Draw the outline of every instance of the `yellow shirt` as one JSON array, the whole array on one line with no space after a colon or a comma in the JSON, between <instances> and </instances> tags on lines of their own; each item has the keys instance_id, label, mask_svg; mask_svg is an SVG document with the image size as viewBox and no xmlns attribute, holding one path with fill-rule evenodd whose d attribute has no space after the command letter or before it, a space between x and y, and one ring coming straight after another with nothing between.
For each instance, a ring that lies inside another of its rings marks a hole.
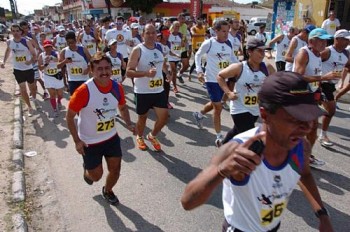
<instances>
[{"instance_id":1,"label":"yellow shirt","mask_svg":"<svg viewBox=\"0 0 350 232\"><path fill-rule=\"evenodd\" d=\"M205 35L206 29L203 25L202 28L200 28L196 26L193 26L195 27L191 30L192 32L192 48L198 50L200 47L202 43L205 39ZM194 32L196 33L193 33Z\"/></svg>"}]
</instances>

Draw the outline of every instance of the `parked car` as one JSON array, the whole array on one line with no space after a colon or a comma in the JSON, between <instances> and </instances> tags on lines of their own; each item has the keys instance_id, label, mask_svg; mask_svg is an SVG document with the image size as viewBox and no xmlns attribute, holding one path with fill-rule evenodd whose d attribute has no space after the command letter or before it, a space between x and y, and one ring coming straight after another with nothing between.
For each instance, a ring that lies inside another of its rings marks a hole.
<instances>
[{"instance_id":1,"label":"parked car","mask_svg":"<svg viewBox=\"0 0 350 232\"><path fill-rule=\"evenodd\" d=\"M252 17L249 22L251 24L259 22L263 22L266 23L267 21L267 17Z\"/></svg>"},{"instance_id":2,"label":"parked car","mask_svg":"<svg viewBox=\"0 0 350 232\"><path fill-rule=\"evenodd\" d=\"M251 24L250 22L247 26L247 33L250 35L254 35L259 31L259 27L262 25L265 25L266 27L266 22L256 22Z\"/></svg>"},{"instance_id":3,"label":"parked car","mask_svg":"<svg viewBox=\"0 0 350 232\"><path fill-rule=\"evenodd\" d=\"M0 23L0 40L10 39L9 38L9 36L10 32L8 28L7 29L6 25Z\"/></svg>"}]
</instances>

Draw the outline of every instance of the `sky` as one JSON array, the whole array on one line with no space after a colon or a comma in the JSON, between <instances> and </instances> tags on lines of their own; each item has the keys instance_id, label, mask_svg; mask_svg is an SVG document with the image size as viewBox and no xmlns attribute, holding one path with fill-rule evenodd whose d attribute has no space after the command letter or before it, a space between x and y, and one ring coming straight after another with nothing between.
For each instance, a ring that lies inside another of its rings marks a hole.
<instances>
[{"instance_id":1,"label":"sky","mask_svg":"<svg viewBox=\"0 0 350 232\"><path fill-rule=\"evenodd\" d=\"M45 5L54 5L55 3L59 3L63 1L61 0L16 0L19 13L26 15L34 12L34 9L43 9L41 8ZM0 7L3 7L10 10L10 1L8 0L0 0ZM235 2L240 3L249 3L253 1L254 0L235 0Z\"/></svg>"}]
</instances>

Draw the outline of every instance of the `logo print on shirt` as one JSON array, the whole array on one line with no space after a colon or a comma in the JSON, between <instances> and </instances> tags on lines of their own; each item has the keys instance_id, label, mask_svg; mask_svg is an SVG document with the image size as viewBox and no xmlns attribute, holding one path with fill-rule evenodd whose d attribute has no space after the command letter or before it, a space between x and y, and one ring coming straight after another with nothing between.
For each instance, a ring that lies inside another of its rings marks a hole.
<instances>
[{"instance_id":1,"label":"logo print on shirt","mask_svg":"<svg viewBox=\"0 0 350 232\"><path fill-rule=\"evenodd\" d=\"M149 66L151 66L153 68L157 67L156 66L154 62L155 61L151 61L150 63L149 61Z\"/></svg>"},{"instance_id":2,"label":"logo print on shirt","mask_svg":"<svg viewBox=\"0 0 350 232\"><path fill-rule=\"evenodd\" d=\"M339 57L338 61L342 61L342 56L340 54Z\"/></svg>"},{"instance_id":3,"label":"logo print on shirt","mask_svg":"<svg viewBox=\"0 0 350 232\"><path fill-rule=\"evenodd\" d=\"M275 175L274 177L274 181L275 183L271 186L274 188L278 188L282 187L283 184L281 182L281 176L279 175Z\"/></svg>"},{"instance_id":4,"label":"logo print on shirt","mask_svg":"<svg viewBox=\"0 0 350 232\"><path fill-rule=\"evenodd\" d=\"M158 57L157 53L154 53L154 59L158 59Z\"/></svg>"},{"instance_id":5,"label":"logo print on shirt","mask_svg":"<svg viewBox=\"0 0 350 232\"><path fill-rule=\"evenodd\" d=\"M264 194L261 194L261 198L257 197L257 199L264 205L268 205L271 209L272 207L272 201L269 199L271 196L266 197Z\"/></svg>"},{"instance_id":6,"label":"logo print on shirt","mask_svg":"<svg viewBox=\"0 0 350 232\"><path fill-rule=\"evenodd\" d=\"M244 87L246 87L246 88L248 92L248 93L252 91L253 93L254 91L254 90L252 86L252 83L245 83Z\"/></svg>"},{"instance_id":7,"label":"logo print on shirt","mask_svg":"<svg viewBox=\"0 0 350 232\"><path fill-rule=\"evenodd\" d=\"M223 54L221 53L217 53L217 55L216 55L220 61L221 60L223 59Z\"/></svg>"},{"instance_id":8,"label":"logo print on shirt","mask_svg":"<svg viewBox=\"0 0 350 232\"><path fill-rule=\"evenodd\" d=\"M108 100L109 99L105 98L103 100L103 105L105 106L109 105Z\"/></svg>"},{"instance_id":9,"label":"logo print on shirt","mask_svg":"<svg viewBox=\"0 0 350 232\"><path fill-rule=\"evenodd\" d=\"M221 48L221 51L225 51L225 49L223 45Z\"/></svg>"},{"instance_id":10,"label":"logo print on shirt","mask_svg":"<svg viewBox=\"0 0 350 232\"><path fill-rule=\"evenodd\" d=\"M124 36L122 34L118 34L116 38L116 39L118 42L122 42L124 40Z\"/></svg>"},{"instance_id":11,"label":"logo print on shirt","mask_svg":"<svg viewBox=\"0 0 350 232\"><path fill-rule=\"evenodd\" d=\"M96 113L97 116L100 121L101 119L102 118L106 118L103 116L102 109L97 109L96 107L95 111L92 112Z\"/></svg>"}]
</instances>

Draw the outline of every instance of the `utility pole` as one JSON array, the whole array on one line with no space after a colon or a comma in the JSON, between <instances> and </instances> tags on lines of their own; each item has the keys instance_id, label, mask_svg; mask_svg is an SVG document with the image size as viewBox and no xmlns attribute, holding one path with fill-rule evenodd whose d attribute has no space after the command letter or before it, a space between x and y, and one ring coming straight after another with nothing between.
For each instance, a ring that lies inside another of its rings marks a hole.
<instances>
[{"instance_id":1,"label":"utility pole","mask_svg":"<svg viewBox=\"0 0 350 232\"><path fill-rule=\"evenodd\" d=\"M10 2L11 10L12 14L12 18L15 19L17 19L18 14L16 1L14 0L9 0Z\"/></svg>"}]
</instances>

